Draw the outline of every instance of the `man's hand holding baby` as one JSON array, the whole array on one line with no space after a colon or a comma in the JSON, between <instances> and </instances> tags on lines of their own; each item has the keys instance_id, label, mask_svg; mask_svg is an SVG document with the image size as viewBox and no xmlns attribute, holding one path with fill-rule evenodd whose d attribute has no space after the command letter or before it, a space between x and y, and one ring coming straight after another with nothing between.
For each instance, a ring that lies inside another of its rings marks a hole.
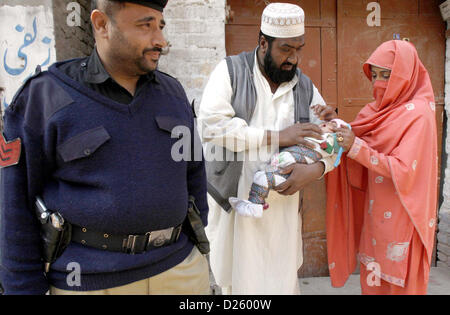
<instances>
[{"instance_id":1,"label":"man's hand holding baby","mask_svg":"<svg viewBox=\"0 0 450 315\"><path fill-rule=\"evenodd\" d=\"M322 135L323 133L319 126L311 123L305 123L303 124L297 123L285 129L279 132L278 131L279 140L278 138L279 143L279 147L287 147L295 145L301 144L313 149L315 145L303 138L309 137L317 139L322 139Z\"/></svg>"}]
</instances>

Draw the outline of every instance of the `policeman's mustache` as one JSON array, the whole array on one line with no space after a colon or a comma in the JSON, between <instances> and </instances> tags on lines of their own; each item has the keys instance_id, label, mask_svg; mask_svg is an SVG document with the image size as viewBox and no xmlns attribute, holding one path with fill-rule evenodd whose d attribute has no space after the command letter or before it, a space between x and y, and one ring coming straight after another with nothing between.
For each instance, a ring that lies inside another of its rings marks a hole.
<instances>
[{"instance_id":1,"label":"policeman's mustache","mask_svg":"<svg viewBox=\"0 0 450 315\"><path fill-rule=\"evenodd\" d=\"M166 55L168 54L170 50L169 46L168 46L163 49L163 48L156 47L145 49L143 52L143 54L146 54L148 52L158 52L162 55Z\"/></svg>"}]
</instances>

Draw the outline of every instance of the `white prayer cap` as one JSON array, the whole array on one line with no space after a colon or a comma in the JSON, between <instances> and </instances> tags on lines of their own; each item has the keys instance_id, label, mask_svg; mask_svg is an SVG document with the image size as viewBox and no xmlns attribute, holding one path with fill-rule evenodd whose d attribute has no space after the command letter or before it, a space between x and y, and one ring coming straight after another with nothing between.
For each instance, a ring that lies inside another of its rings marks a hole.
<instances>
[{"instance_id":1,"label":"white prayer cap","mask_svg":"<svg viewBox=\"0 0 450 315\"><path fill-rule=\"evenodd\" d=\"M290 38L304 35L305 31L305 15L303 9L296 5L288 3L271 3L264 9L261 21L261 30L263 34L276 38Z\"/></svg>"}]
</instances>

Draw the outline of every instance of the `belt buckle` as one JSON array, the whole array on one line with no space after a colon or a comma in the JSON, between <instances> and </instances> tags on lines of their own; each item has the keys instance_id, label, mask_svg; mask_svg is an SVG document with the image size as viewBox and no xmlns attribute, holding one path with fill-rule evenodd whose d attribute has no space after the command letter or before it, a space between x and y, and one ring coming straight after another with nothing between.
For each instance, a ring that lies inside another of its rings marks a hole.
<instances>
[{"instance_id":1,"label":"belt buckle","mask_svg":"<svg viewBox=\"0 0 450 315\"><path fill-rule=\"evenodd\" d=\"M138 236L139 235L129 235L125 245L127 245L123 247L125 253L132 254L132 255L135 254L135 248L136 240Z\"/></svg>"},{"instance_id":2,"label":"belt buckle","mask_svg":"<svg viewBox=\"0 0 450 315\"><path fill-rule=\"evenodd\" d=\"M161 247L171 240L172 234L174 229L172 226L172 228L156 231L151 232L147 232L146 235L148 235L148 240L146 250L151 246L158 248Z\"/></svg>"}]
</instances>

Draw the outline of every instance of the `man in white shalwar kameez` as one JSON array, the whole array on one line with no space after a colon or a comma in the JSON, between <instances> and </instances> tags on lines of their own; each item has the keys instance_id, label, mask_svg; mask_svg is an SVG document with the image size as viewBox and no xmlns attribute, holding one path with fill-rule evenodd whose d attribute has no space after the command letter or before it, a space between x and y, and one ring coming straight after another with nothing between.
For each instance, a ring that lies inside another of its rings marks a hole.
<instances>
[{"instance_id":1,"label":"man in white shalwar kameez","mask_svg":"<svg viewBox=\"0 0 450 315\"><path fill-rule=\"evenodd\" d=\"M268 6L263 13L260 41L255 54L255 64L252 77L257 96L253 114L249 123L235 116L235 110L231 103L233 92L229 69L226 60L221 61L211 75L203 95L198 117L203 142L224 145L232 152L242 152L245 156L237 190L237 197L246 200L253 181L253 176L263 165L269 161L274 149L267 153L267 159L261 156L260 151L265 145L278 141L280 146L286 146L302 143L305 136L320 137L320 128L309 123L296 125L293 90L299 80L295 69L299 59L299 52L304 44L304 12L299 6L282 3L275 3ZM299 211L299 190L309 182L318 179L332 169L332 160L325 160L312 165L295 166L287 182L275 192L271 192L266 201L271 207L263 213L263 218L251 218L238 215L234 210L227 212L209 195L208 200L210 208L207 231L211 244L210 263L217 284L221 286L224 294L300 294L297 273L303 261L302 248L301 217ZM326 105L315 86L312 85L312 100L308 106ZM321 122L309 107L309 121L317 124ZM274 63L279 73L270 74L268 62ZM287 75L288 71L295 75Z\"/></svg>"}]
</instances>

